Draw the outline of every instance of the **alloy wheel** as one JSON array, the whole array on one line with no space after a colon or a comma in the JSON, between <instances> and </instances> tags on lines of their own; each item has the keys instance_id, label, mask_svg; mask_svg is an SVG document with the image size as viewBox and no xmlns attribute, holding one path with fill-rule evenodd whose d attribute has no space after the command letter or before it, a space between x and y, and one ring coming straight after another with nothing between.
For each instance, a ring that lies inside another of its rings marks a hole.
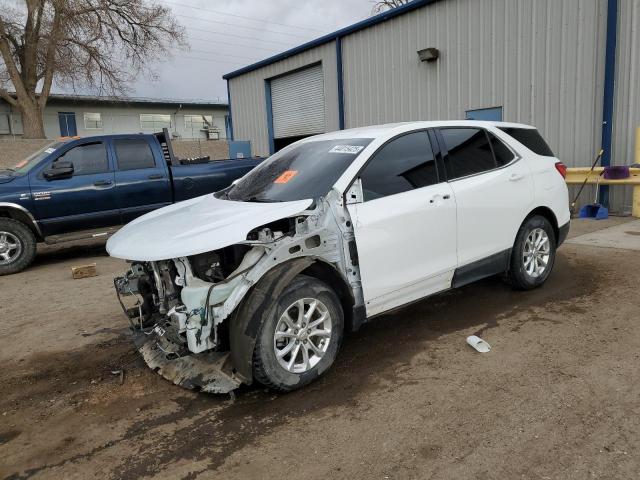
<instances>
[{"instance_id":1,"label":"alloy wheel","mask_svg":"<svg viewBox=\"0 0 640 480\"><path fill-rule=\"evenodd\" d=\"M304 373L315 367L320 361L326 352L332 338L332 320L328 309L322 301L314 298L304 298L298 300L289 306L280 317L275 329L273 343L275 354L279 364L286 370L293 373Z\"/></svg>"},{"instance_id":2,"label":"alloy wheel","mask_svg":"<svg viewBox=\"0 0 640 480\"><path fill-rule=\"evenodd\" d=\"M22 252L22 244L18 237L10 232L0 231L0 265L9 265L19 258Z\"/></svg>"},{"instance_id":3,"label":"alloy wheel","mask_svg":"<svg viewBox=\"0 0 640 480\"><path fill-rule=\"evenodd\" d=\"M527 237L524 245L523 254L524 269L529 276L533 278L537 278L544 274L548 266L551 250L550 240L546 231L541 228L536 228L531 231Z\"/></svg>"}]
</instances>

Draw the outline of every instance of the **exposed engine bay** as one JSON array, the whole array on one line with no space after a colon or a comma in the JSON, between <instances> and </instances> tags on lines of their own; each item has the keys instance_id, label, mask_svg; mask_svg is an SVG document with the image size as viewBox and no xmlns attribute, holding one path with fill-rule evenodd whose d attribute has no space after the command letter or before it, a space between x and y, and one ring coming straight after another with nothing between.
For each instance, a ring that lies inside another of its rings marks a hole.
<instances>
[{"instance_id":1,"label":"exposed engine bay","mask_svg":"<svg viewBox=\"0 0 640 480\"><path fill-rule=\"evenodd\" d=\"M342 296L351 313L363 310L363 298L352 224L341 198L333 191L306 210L294 216L277 220L251 230L244 241L208 252L158 261L132 261L130 270L113 281L120 302L133 330L136 345L148 365L166 378L179 385L208 392L228 393L243 383L251 383L250 363L256 334L238 314L239 305L250 301L252 288L261 282L275 282L279 277L321 266L330 281L343 285ZM257 302L252 308L261 309Z\"/></svg>"}]
</instances>

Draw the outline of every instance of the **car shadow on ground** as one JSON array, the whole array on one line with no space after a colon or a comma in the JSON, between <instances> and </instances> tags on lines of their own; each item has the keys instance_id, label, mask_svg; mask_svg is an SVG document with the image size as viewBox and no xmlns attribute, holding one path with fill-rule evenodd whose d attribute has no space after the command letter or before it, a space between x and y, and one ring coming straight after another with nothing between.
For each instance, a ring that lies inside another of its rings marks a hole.
<instances>
[{"instance_id":1,"label":"car shadow on ground","mask_svg":"<svg viewBox=\"0 0 640 480\"><path fill-rule=\"evenodd\" d=\"M53 245L39 244L37 248L37 254L32 266L42 266L75 259L87 259L91 261L96 257L109 257L105 247L106 243L104 239L99 240L70 242Z\"/></svg>"}]
</instances>

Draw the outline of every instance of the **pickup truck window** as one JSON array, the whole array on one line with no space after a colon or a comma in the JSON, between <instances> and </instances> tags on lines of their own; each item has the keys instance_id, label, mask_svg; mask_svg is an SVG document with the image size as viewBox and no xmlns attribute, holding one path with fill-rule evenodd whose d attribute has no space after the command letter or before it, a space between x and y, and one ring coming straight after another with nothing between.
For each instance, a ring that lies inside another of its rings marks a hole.
<instances>
[{"instance_id":1,"label":"pickup truck window","mask_svg":"<svg viewBox=\"0 0 640 480\"><path fill-rule=\"evenodd\" d=\"M143 139L135 139L118 139L113 141L119 170L132 170L150 168L155 168L155 163L153 153L147 141Z\"/></svg>"},{"instance_id":2,"label":"pickup truck window","mask_svg":"<svg viewBox=\"0 0 640 480\"><path fill-rule=\"evenodd\" d=\"M105 145L101 142L96 142L77 146L68 151L53 162L61 160L73 162L74 170L73 176L101 173L109 171L109 167L108 162Z\"/></svg>"},{"instance_id":3,"label":"pickup truck window","mask_svg":"<svg viewBox=\"0 0 640 480\"><path fill-rule=\"evenodd\" d=\"M338 139L314 141L290 146L271 156L258 167L248 173L226 193L226 198L237 201L274 202L291 201L316 198L326 195L337 180L372 140L368 138Z\"/></svg>"},{"instance_id":4,"label":"pickup truck window","mask_svg":"<svg viewBox=\"0 0 640 480\"><path fill-rule=\"evenodd\" d=\"M37 165L48 156L63 145L65 143L59 142L55 142L34 153L17 164L10 171L14 174L22 175L23 174L27 174L31 169Z\"/></svg>"}]
</instances>

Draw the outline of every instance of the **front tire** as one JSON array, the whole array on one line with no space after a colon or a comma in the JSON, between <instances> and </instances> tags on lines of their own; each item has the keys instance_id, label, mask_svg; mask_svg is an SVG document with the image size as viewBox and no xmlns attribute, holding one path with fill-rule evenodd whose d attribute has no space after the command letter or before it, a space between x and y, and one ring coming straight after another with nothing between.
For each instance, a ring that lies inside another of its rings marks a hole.
<instances>
[{"instance_id":1,"label":"front tire","mask_svg":"<svg viewBox=\"0 0 640 480\"><path fill-rule=\"evenodd\" d=\"M312 277L298 275L275 302L272 313L260 328L253 357L253 375L258 382L272 389L280 391L291 391L307 385L317 379L333 364L342 342L344 329L344 316L340 302L334 291L326 284Z\"/></svg>"},{"instance_id":2,"label":"front tire","mask_svg":"<svg viewBox=\"0 0 640 480\"><path fill-rule=\"evenodd\" d=\"M511 256L509 275L510 282L515 289L522 290L529 290L541 286L547 279L552 271L556 255L556 238L554 230L550 223L546 218L536 215L527 219L518 232Z\"/></svg>"},{"instance_id":3,"label":"front tire","mask_svg":"<svg viewBox=\"0 0 640 480\"><path fill-rule=\"evenodd\" d=\"M0 218L0 276L20 272L30 265L36 256L36 246L37 242L35 236L29 227L18 221L10 218Z\"/></svg>"}]
</instances>

